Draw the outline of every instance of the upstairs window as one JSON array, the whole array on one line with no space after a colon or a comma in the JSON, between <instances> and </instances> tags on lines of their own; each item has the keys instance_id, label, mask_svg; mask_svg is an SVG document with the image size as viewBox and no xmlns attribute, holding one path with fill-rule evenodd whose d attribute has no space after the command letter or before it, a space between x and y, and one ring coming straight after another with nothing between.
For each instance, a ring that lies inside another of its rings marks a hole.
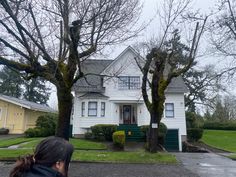
<instances>
[{"instance_id":1,"label":"upstairs window","mask_svg":"<svg viewBox=\"0 0 236 177\"><path fill-rule=\"evenodd\" d=\"M104 117L105 115L105 102L101 102L101 117Z\"/></svg>"},{"instance_id":2,"label":"upstairs window","mask_svg":"<svg viewBox=\"0 0 236 177\"><path fill-rule=\"evenodd\" d=\"M165 103L165 117L168 118L174 118L174 103Z\"/></svg>"},{"instance_id":3,"label":"upstairs window","mask_svg":"<svg viewBox=\"0 0 236 177\"><path fill-rule=\"evenodd\" d=\"M85 115L85 102L82 102L81 109L81 116L84 117Z\"/></svg>"},{"instance_id":4,"label":"upstairs window","mask_svg":"<svg viewBox=\"0 0 236 177\"><path fill-rule=\"evenodd\" d=\"M88 116L97 116L97 102L88 102Z\"/></svg>"},{"instance_id":5,"label":"upstairs window","mask_svg":"<svg viewBox=\"0 0 236 177\"><path fill-rule=\"evenodd\" d=\"M121 76L120 78L119 76L118 83L118 88L121 90L133 90L140 89L140 77L138 76Z\"/></svg>"}]
</instances>

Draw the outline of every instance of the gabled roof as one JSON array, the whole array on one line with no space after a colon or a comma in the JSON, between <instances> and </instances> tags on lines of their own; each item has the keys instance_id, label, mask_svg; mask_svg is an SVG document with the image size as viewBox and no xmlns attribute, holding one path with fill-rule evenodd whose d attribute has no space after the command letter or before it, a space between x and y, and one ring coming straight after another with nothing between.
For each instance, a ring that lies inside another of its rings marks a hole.
<instances>
[{"instance_id":1,"label":"gabled roof","mask_svg":"<svg viewBox=\"0 0 236 177\"><path fill-rule=\"evenodd\" d=\"M0 100L1 100L17 105L31 110L45 112L56 113L57 111L53 109L48 106L40 104L39 104L32 102L26 100L20 99L13 97L8 96L0 94Z\"/></svg>"},{"instance_id":2,"label":"gabled roof","mask_svg":"<svg viewBox=\"0 0 236 177\"><path fill-rule=\"evenodd\" d=\"M89 73L94 74L99 74L109 65L114 61L112 60L104 60L106 59L102 60L92 59L88 59L84 61L83 61L81 65L84 73L85 74Z\"/></svg>"},{"instance_id":3,"label":"gabled roof","mask_svg":"<svg viewBox=\"0 0 236 177\"><path fill-rule=\"evenodd\" d=\"M95 99L101 98L106 99L110 97L104 95L100 93L96 93L90 92L89 93L85 93L85 94L79 97L80 98L84 99L82 98L91 99L97 98Z\"/></svg>"},{"instance_id":4,"label":"gabled roof","mask_svg":"<svg viewBox=\"0 0 236 177\"><path fill-rule=\"evenodd\" d=\"M84 61L83 61L81 65L81 69L82 68L85 75L88 74L90 75L88 75L83 78L79 79L76 83L73 88L73 90L77 90L77 89L81 92L89 91L94 92L99 92L104 89L100 86L102 86L102 82L101 77L99 74L101 74L103 71L113 60L102 60L88 59Z\"/></svg>"},{"instance_id":5,"label":"gabled roof","mask_svg":"<svg viewBox=\"0 0 236 177\"><path fill-rule=\"evenodd\" d=\"M126 49L113 60L111 60L112 62L103 70L105 71L111 67L113 67L111 66L115 64L113 63L116 63L122 56L123 55L129 51L132 51L130 52L134 53L134 55L138 57L136 58L142 61L144 61L143 57L136 51L130 46L129 45Z\"/></svg>"},{"instance_id":6,"label":"gabled roof","mask_svg":"<svg viewBox=\"0 0 236 177\"><path fill-rule=\"evenodd\" d=\"M145 60L130 46L129 46L114 60L102 60L88 59L83 62L82 65L83 70L84 74L90 74L85 77L87 78L82 78L78 80L73 89L78 91L81 92L104 92L104 88L102 88L102 77L98 74L105 74L102 72L104 72L115 64L126 52L130 51L141 60L139 61L142 62ZM176 78L173 78L171 82L168 86L166 90L166 93L185 93L189 91L183 80L181 76L180 76Z\"/></svg>"}]
</instances>

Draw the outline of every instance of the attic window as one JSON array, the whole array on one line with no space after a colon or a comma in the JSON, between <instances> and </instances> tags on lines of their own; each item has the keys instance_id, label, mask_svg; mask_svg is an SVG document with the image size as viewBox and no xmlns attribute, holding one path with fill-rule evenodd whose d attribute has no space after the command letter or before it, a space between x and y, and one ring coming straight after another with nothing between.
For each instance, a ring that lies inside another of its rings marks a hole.
<instances>
[{"instance_id":1,"label":"attic window","mask_svg":"<svg viewBox=\"0 0 236 177\"><path fill-rule=\"evenodd\" d=\"M119 90L133 90L140 89L140 77L138 76L120 76L118 80L118 86Z\"/></svg>"}]
</instances>

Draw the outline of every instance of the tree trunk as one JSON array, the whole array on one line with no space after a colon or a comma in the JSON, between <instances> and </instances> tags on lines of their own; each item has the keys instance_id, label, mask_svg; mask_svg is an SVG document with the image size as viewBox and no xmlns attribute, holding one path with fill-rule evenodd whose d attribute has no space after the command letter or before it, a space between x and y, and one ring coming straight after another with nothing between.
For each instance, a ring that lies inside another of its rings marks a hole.
<instances>
[{"instance_id":1,"label":"tree trunk","mask_svg":"<svg viewBox=\"0 0 236 177\"><path fill-rule=\"evenodd\" d=\"M150 114L151 118L151 120L149 128L149 150L151 153L155 153L157 152L158 138L158 128L154 127L153 128L153 123L154 125L157 124L157 113L156 115L154 111L153 113Z\"/></svg>"},{"instance_id":2,"label":"tree trunk","mask_svg":"<svg viewBox=\"0 0 236 177\"><path fill-rule=\"evenodd\" d=\"M71 93L71 89L65 88L57 88L58 104L59 115L58 116L58 122L56 132L56 136L61 137L67 140L69 140L70 119L71 115L72 105L72 101L73 97Z\"/></svg>"}]
</instances>

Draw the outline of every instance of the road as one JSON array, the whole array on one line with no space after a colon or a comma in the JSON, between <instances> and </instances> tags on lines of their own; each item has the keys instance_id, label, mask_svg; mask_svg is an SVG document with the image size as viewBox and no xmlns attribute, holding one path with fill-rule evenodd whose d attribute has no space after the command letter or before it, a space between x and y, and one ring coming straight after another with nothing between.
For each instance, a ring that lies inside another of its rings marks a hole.
<instances>
[{"instance_id":1,"label":"road","mask_svg":"<svg viewBox=\"0 0 236 177\"><path fill-rule=\"evenodd\" d=\"M176 156L178 160L182 163L185 168L189 170L193 173L197 174L201 177L235 177L236 175L236 161L234 161L230 159L223 156L212 153L175 153Z\"/></svg>"}]
</instances>

